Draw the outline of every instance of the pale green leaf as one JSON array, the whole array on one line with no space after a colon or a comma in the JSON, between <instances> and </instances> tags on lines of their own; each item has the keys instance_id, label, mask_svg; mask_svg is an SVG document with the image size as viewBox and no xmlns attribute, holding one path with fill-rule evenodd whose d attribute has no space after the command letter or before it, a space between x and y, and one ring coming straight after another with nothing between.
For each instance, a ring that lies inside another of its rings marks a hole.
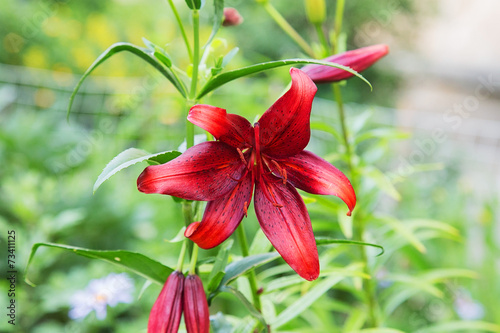
<instances>
[{"instance_id":1,"label":"pale green leaf","mask_svg":"<svg viewBox=\"0 0 500 333\"><path fill-rule=\"evenodd\" d=\"M371 87L371 84L361 75L352 69L342 65L320 60L306 59L287 59L281 60L256 64L242 68L219 74L210 79L201 90L196 98L200 100L203 96L217 88L229 82L242 77L268 70L274 68L298 64L317 64L342 69L356 76L364 81Z\"/></svg>"},{"instance_id":2,"label":"pale green leaf","mask_svg":"<svg viewBox=\"0 0 500 333\"><path fill-rule=\"evenodd\" d=\"M167 160L171 160L181 155L176 151L170 151L151 154L143 150L134 148L129 148L118 155L109 162L103 170L99 176L95 184L93 189L94 193L100 186L105 181L118 172L130 166L135 164L149 159L154 160L157 158L161 157L163 161Z\"/></svg>"},{"instance_id":3,"label":"pale green leaf","mask_svg":"<svg viewBox=\"0 0 500 333\"><path fill-rule=\"evenodd\" d=\"M495 324L482 321L451 321L453 322L443 323L417 330L413 333L436 333L455 332L468 331L473 330L476 332L489 332L500 333L500 326Z\"/></svg>"},{"instance_id":4,"label":"pale green leaf","mask_svg":"<svg viewBox=\"0 0 500 333\"><path fill-rule=\"evenodd\" d=\"M27 266L25 276L27 276L28 269L32 262L38 248L42 246L56 248L71 252L84 257L102 260L116 265L129 270L145 278L162 285L173 271L173 269L139 253L122 250L102 251L104 250L94 250L61 244L49 243L35 243L32 247ZM26 277L26 282L32 285L32 284Z\"/></svg>"}]
</instances>

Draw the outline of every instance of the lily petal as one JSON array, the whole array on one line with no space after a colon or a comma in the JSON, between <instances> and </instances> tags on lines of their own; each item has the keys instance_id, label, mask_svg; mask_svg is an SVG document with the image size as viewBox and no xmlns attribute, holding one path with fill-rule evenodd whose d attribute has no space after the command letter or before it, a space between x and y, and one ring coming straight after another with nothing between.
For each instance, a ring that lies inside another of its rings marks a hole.
<instances>
[{"instance_id":1,"label":"lily petal","mask_svg":"<svg viewBox=\"0 0 500 333\"><path fill-rule=\"evenodd\" d=\"M334 55L322 60L350 67L357 72L361 72L368 68L389 52L388 46L384 44L378 44L349 51ZM338 68L314 64L300 68L316 83L327 83L340 81L354 76L353 74Z\"/></svg>"},{"instance_id":2,"label":"lily petal","mask_svg":"<svg viewBox=\"0 0 500 333\"><path fill-rule=\"evenodd\" d=\"M234 188L231 192L213 201L208 202L201 222L195 222L188 226L185 232L185 236L193 241L202 248L207 249L217 246L227 239L236 229L243 218L250 203L253 190L252 176L250 171Z\"/></svg>"},{"instance_id":3,"label":"lily petal","mask_svg":"<svg viewBox=\"0 0 500 333\"><path fill-rule=\"evenodd\" d=\"M309 193L325 195L335 195L344 201L349 209L349 217L356 204L356 196L353 188L349 180L342 172L320 157L308 151L303 151L298 154L278 161L279 166L286 170L287 180L294 186ZM279 172L276 166L271 164L272 171L278 174Z\"/></svg>"},{"instance_id":4,"label":"lily petal","mask_svg":"<svg viewBox=\"0 0 500 333\"><path fill-rule=\"evenodd\" d=\"M208 201L217 199L230 191L234 188L245 167L237 151L232 147L224 143L211 141L199 144L190 148L180 156L166 164L149 166L142 172L137 181L138 190L145 193L160 193L174 196L189 200L203 200Z\"/></svg>"},{"instance_id":5,"label":"lily petal","mask_svg":"<svg viewBox=\"0 0 500 333\"><path fill-rule=\"evenodd\" d=\"M187 119L192 123L208 131L218 140L228 144L236 148L241 148L245 146L245 142L248 145L253 145L253 128L248 120L236 114L228 114L225 109L220 108L208 105L195 105L190 110Z\"/></svg>"},{"instance_id":6,"label":"lily petal","mask_svg":"<svg viewBox=\"0 0 500 333\"><path fill-rule=\"evenodd\" d=\"M318 254L310 219L303 200L293 186L288 183L285 186L278 177L272 176L266 176L266 178L261 178L256 182L255 197L254 201L255 211L261 227L267 237L275 248L296 273L305 279L311 281L316 279L319 275L319 265ZM275 204L269 200L275 200ZM276 204L283 206L278 208Z\"/></svg>"},{"instance_id":7,"label":"lily petal","mask_svg":"<svg viewBox=\"0 0 500 333\"><path fill-rule=\"evenodd\" d=\"M304 149L308 144L310 137L310 115L312 104L317 88L313 82L305 73L300 70L292 67L290 71L292 82L290 89L271 106L262 116L258 121L260 128L260 143L263 153L276 157L285 157L295 155Z\"/></svg>"}]
</instances>

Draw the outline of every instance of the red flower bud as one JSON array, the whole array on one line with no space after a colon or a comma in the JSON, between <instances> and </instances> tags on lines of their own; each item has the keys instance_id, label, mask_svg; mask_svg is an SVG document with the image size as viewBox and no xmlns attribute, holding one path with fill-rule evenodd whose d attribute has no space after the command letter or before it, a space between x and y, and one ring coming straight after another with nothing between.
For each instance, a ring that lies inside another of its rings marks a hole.
<instances>
[{"instance_id":1,"label":"red flower bud","mask_svg":"<svg viewBox=\"0 0 500 333\"><path fill-rule=\"evenodd\" d=\"M387 54L389 50L388 46L384 44L380 44L349 51L328 57L322 60L350 67L357 72L361 72L368 68L378 60ZM338 68L312 64L306 66L301 69L303 71L316 83L326 83L335 82L350 78L353 74Z\"/></svg>"},{"instance_id":2,"label":"red flower bud","mask_svg":"<svg viewBox=\"0 0 500 333\"><path fill-rule=\"evenodd\" d=\"M240 24L243 22L243 18L235 8L228 7L224 8L223 13L224 19L222 25L225 26L235 26Z\"/></svg>"},{"instance_id":3,"label":"red flower bud","mask_svg":"<svg viewBox=\"0 0 500 333\"><path fill-rule=\"evenodd\" d=\"M185 280L183 301L184 315L185 322L188 333L209 333L209 325L210 325L208 304L201 279L196 275L188 275Z\"/></svg>"},{"instance_id":4,"label":"red flower bud","mask_svg":"<svg viewBox=\"0 0 500 333\"><path fill-rule=\"evenodd\" d=\"M166 333L177 332L178 330L182 312L182 304L184 280L184 275L178 271L174 271L168 278L161 291L151 310L148 325L148 333Z\"/></svg>"}]
</instances>

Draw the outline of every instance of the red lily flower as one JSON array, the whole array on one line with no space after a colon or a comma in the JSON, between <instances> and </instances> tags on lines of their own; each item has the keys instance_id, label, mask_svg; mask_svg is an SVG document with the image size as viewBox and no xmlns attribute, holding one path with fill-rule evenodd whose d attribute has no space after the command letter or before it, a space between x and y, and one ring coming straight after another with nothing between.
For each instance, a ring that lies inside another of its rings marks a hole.
<instances>
[{"instance_id":1,"label":"red lily flower","mask_svg":"<svg viewBox=\"0 0 500 333\"><path fill-rule=\"evenodd\" d=\"M349 51L334 55L323 59L325 61L339 64L350 67L357 72L361 72L368 68L389 52L388 46L384 44L378 44ZM350 78L353 74L338 68L314 64L304 66L301 70L307 74L315 83L326 83L335 82Z\"/></svg>"},{"instance_id":2,"label":"red lily flower","mask_svg":"<svg viewBox=\"0 0 500 333\"><path fill-rule=\"evenodd\" d=\"M186 327L188 333L209 333L209 328L210 324L208 304L201 279L196 275L189 274L185 279L183 300L184 316Z\"/></svg>"},{"instance_id":3,"label":"red lily flower","mask_svg":"<svg viewBox=\"0 0 500 333\"><path fill-rule=\"evenodd\" d=\"M138 189L143 192L168 194L190 200L203 200L208 202L202 221L190 224L184 234L201 247L207 249L217 246L232 234L246 214L255 187L255 211L262 229L270 241L283 258L299 275L308 280L315 280L319 274L318 254L309 216L304 203L295 187L314 194L335 195L342 199L349 208L349 216L356 203L355 193L348 179L338 169L314 154L304 150L310 140L310 113L313 99L317 89L311 79L302 71L291 68L292 87L270 107L253 126L244 118L235 114L229 114L223 109L207 105L196 105L189 111L188 120L213 134L218 141L206 142L190 148L179 157L165 164L147 167L138 178Z\"/></svg>"},{"instance_id":4,"label":"red lily flower","mask_svg":"<svg viewBox=\"0 0 500 333\"><path fill-rule=\"evenodd\" d=\"M178 271L174 271L168 278L161 291L151 310L148 323L148 333L152 333L177 332L180 322L182 311L182 301L184 281L184 275Z\"/></svg>"}]
</instances>

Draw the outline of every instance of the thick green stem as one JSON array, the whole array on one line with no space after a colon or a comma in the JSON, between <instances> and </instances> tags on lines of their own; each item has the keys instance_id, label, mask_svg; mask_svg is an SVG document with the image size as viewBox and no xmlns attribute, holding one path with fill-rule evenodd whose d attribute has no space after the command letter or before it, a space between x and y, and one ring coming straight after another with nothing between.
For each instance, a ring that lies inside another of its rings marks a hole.
<instances>
[{"instance_id":1,"label":"thick green stem","mask_svg":"<svg viewBox=\"0 0 500 333\"><path fill-rule=\"evenodd\" d=\"M183 242L180 255L179 254L178 262L176 268L176 270L182 272L183 268L184 260L185 257L188 240L186 238Z\"/></svg>"},{"instance_id":2,"label":"thick green stem","mask_svg":"<svg viewBox=\"0 0 500 333\"><path fill-rule=\"evenodd\" d=\"M304 39L298 33L283 17L270 2L266 2L262 4L267 12L289 37L293 39L295 42L309 57L314 58L314 53L312 49Z\"/></svg>"},{"instance_id":3,"label":"thick green stem","mask_svg":"<svg viewBox=\"0 0 500 333\"><path fill-rule=\"evenodd\" d=\"M253 301L255 308L260 312L262 308L261 306L260 297L258 292L257 281L255 271L252 270L247 274L249 281L252 293ZM245 232L242 223L238 228L238 237L240 242L242 254L245 257L249 256L249 249L247 240Z\"/></svg>"},{"instance_id":4,"label":"thick green stem","mask_svg":"<svg viewBox=\"0 0 500 333\"><path fill-rule=\"evenodd\" d=\"M199 248L195 243L192 251L191 262L190 267L189 274L193 275L196 274L196 267L198 255L198 252Z\"/></svg>"},{"instance_id":5,"label":"thick green stem","mask_svg":"<svg viewBox=\"0 0 500 333\"><path fill-rule=\"evenodd\" d=\"M181 19L175 6L173 2L173 0L167 0L175 17L180 29L183 38L185 43L190 61L194 60L193 59L193 55L190 44Z\"/></svg>"},{"instance_id":6,"label":"thick green stem","mask_svg":"<svg viewBox=\"0 0 500 333\"><path fill-rule=\"evenodd\" d=\"M193 64L191 81L190 98L194 100L196 93L198 77L199 59L200 52L199 37L199 10L192 10L193 28L194 49L193 56Z\"/></svg>"}]
</instances>

